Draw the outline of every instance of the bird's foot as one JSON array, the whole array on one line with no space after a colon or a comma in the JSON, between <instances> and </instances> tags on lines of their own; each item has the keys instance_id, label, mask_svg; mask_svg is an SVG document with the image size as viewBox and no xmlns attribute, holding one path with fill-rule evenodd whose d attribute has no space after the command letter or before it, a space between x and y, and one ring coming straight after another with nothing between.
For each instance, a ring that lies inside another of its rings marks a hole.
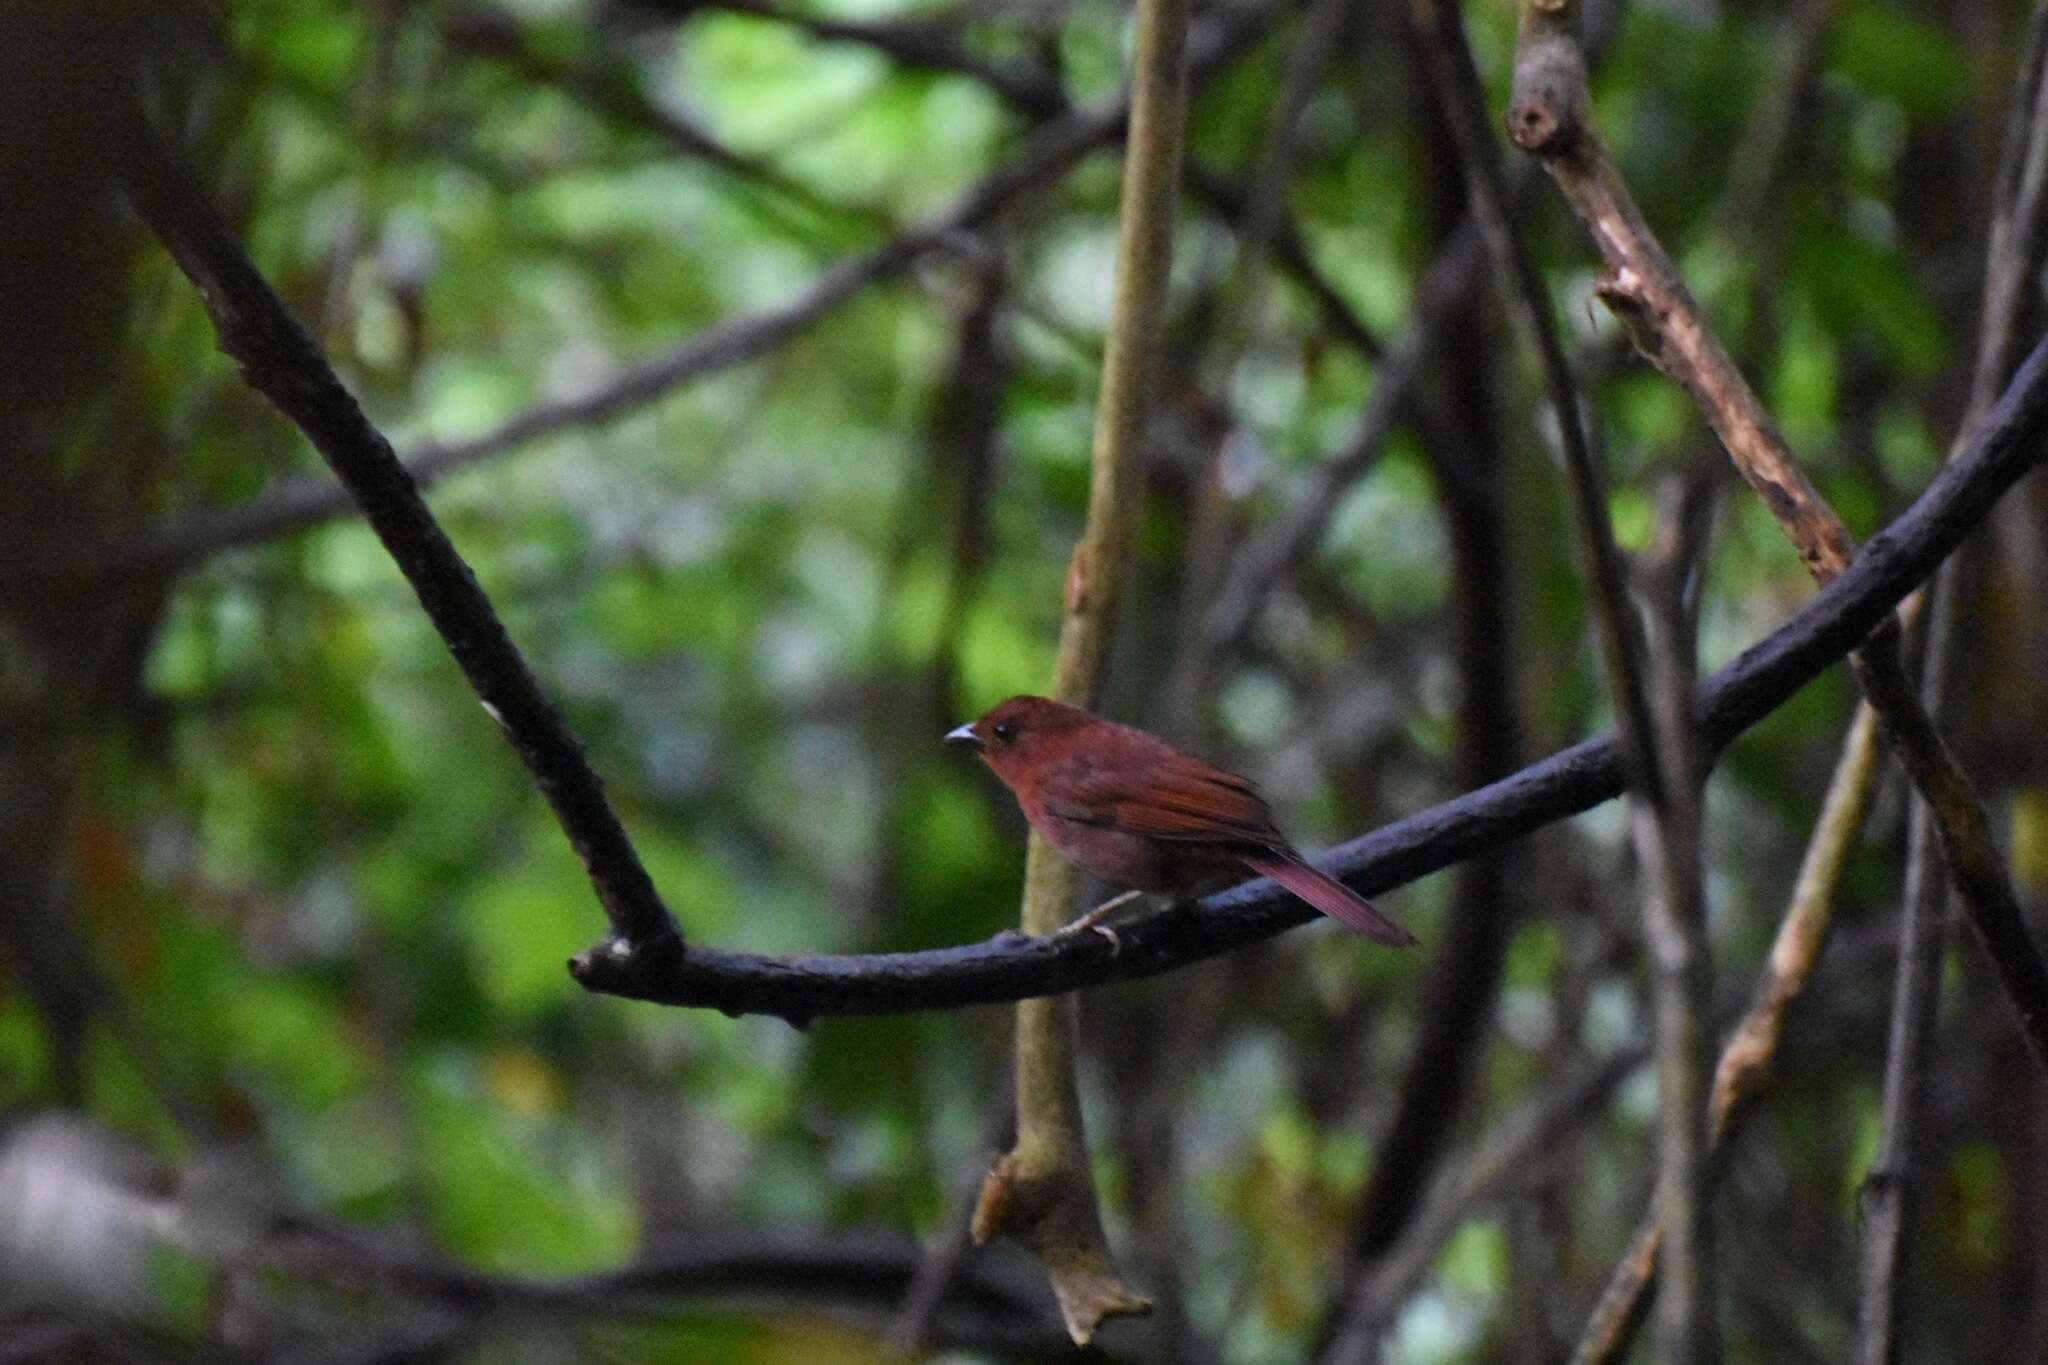
<instances>
[{"instance_id":1,"label":"bird's foot","mask_svg":"<svg viewBox=\"0 0 2048 1365\"><path fill-rule=\"evenodd\" d=\"M1145 893L1137 890L1129 890L1102 903L1063 926L1055 933L1062 936L1076 934L1092 930L1108 933L1099 927L1110 915L1137 900ZM1114 945L1115 939L1113 933L1109 935Z\"/></svg>"}]
</instances>

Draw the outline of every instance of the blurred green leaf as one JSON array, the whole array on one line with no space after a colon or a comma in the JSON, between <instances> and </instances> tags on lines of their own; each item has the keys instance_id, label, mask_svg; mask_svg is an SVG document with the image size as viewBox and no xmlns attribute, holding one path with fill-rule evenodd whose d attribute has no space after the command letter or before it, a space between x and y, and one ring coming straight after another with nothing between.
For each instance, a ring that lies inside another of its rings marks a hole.
<instances>
[{"instance_id":1,"label":"blurred green leaf","mask_svg":"<svg viewBox=\"0 0 2048 1365\"><path fill-rule=\"evenodd\" d=\"M1831 23L1828 57L1831 67L1870 93L1896 101L1914 114L1924 116L1950 113L1967 93L1967 67L1963 56L1946 32L1884 4L1871 2L1848 5Z\"/></svg>"}]
</instances>

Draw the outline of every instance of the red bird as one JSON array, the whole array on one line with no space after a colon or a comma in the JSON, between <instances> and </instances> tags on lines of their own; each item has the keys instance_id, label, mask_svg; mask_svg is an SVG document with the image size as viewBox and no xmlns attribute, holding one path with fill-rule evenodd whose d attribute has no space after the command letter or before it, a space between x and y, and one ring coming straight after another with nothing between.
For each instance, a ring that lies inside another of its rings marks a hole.
<instances>
[{"instance_id":1,"label":"red bird","mask_svg":"<svg viewBox=\"0 0 2048 1365\"><path fill-rule=\"evenodd\" d=\"M1015 794L1029 823L1068 860L1113 885L1186 898L1251 873L1269 877L1326 915L1382 945L1413 946L1415 937L1343 885L1309 866L1274 825L1268 805L1247 780L1180 752L1153 734L1100 718L1076 707L1033 696L1017 696L946 734L947 742L971 747Z\"/></svg>"}]
</instances>

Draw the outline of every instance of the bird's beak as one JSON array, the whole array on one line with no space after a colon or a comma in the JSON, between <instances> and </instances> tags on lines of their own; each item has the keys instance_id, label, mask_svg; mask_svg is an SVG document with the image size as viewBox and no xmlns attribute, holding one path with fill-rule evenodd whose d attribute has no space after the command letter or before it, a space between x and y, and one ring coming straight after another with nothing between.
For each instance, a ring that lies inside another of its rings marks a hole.
<instances>
[{"instance_id":1,"label":"bird's beak","mask_svg":"<svg viewBox=\"0 0 2048 1365\"><path fill-rule=\"evenodd\" d=\"M944 742L950 745L978 749L982 748L982 742L971 722L956 727L944 735Z\"/></svg>"}]
</instances>

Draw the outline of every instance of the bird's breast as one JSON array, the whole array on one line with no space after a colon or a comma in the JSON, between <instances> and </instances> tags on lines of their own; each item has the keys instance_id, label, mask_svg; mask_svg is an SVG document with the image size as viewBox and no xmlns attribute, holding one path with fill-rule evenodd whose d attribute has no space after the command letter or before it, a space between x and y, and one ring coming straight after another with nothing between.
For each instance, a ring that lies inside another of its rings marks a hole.
<instances>
[{"instance_id":1,"label":"bird's breast","mask_svg":"<svg viewBox=\"0 0 2048 1365\"><path fill-rule=\"evenodd\" d=\"M1111 885L1159 894L1189 895L1247 876L1235 854L1222 846L1200 842L1167 840L1123 830L1111 825L1064 818L1041 811L1032 813L1031 824L1069 861Z\"/></svg>"}]
</instances>

